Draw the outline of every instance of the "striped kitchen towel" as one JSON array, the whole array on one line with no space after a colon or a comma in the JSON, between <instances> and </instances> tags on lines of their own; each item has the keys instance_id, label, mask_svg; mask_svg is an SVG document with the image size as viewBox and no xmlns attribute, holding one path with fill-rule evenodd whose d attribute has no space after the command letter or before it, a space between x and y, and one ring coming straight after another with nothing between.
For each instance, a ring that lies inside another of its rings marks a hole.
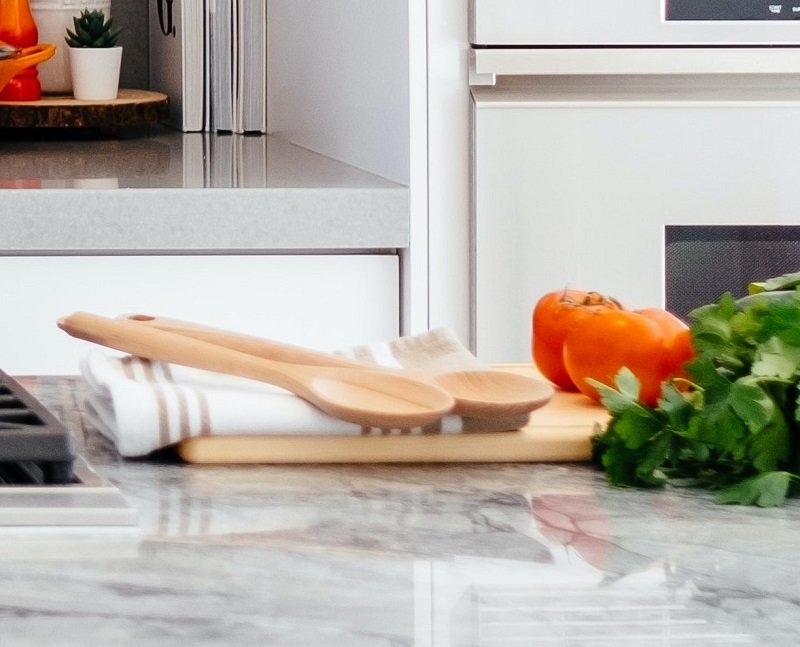
<instances>
[{"instance_id":1,"label":"striped kitchen towel","mask_svg":"<svg viewBox=\"0 0 800 647\"><path fill-rule=\"evenodd\" d=\"M217 435L366 435L453 433L517 430L528 421L528 414L507 417L475 418L450 415L429 426L410 429L369 428L334 418L302 399L284 390L258 381L130 356L118 357L96 351L84 357L80 368L88 389L85 406L89 422L113 442L121 456L138 457L193 437ZM349 349L340 354L382 365L437 373L481 367L480 363L461 343L453 332L446 328L437 328L422 334Z\"/></svg>"}]
</instances>

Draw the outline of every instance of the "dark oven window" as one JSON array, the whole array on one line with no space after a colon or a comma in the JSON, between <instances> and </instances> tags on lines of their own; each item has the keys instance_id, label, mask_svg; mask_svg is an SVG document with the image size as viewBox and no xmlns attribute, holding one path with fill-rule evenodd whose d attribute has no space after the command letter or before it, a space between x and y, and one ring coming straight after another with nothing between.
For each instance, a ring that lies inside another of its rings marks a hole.
<instances>
[{"instance_id":1,"label":"dark oven window","mask_svg":"<svg viewBox=\"0 0 800 647\"><path fill-rule=\"evenodd\" d=\"M717 301L724 292L729 291L736 297L746 296L749 283L800 270L800 226L786 225L752 225L740 226L718 225L666 225L665 231L665 305L668 310L687 320L689 312L700 305Z\"/></svg>"}]
</instances>

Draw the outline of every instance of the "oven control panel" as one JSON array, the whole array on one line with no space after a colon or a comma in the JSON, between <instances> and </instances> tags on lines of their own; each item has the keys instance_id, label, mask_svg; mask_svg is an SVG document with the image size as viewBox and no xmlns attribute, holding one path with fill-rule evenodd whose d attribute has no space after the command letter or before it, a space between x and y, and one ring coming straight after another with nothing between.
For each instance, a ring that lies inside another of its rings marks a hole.
<instances>
[{"instance_id":1,"label":"oven control panel","mask_svg":"<svg viewBox=\"0 0 800 647\"><path fill-rule=\"evenodd\" d=\"M665 10L664 14L667 21L756 21L779 20L800 20L800 0L783 1L779 0L665 0Z\"/></svg>"}]
</instances>

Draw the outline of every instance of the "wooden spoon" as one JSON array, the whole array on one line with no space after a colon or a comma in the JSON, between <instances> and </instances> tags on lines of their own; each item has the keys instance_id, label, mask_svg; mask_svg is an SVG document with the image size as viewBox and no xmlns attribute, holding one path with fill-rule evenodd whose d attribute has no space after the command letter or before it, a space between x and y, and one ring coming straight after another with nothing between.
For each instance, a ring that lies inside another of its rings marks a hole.
<instances>
[{"instance_id":1,"label":"wooden spoon","mask_svg":"<svg viewBox=\"0 0 800 647\"><path fill-rule=\"evenodd\" d=\"M455 400L453 413L471 417L516 416L528 413L546 404L552 397L554 389L545 382L514 373L495 370L471 369L431 375L402 371L417 378L431 381L449 393ZM356 368L398 374L398 370L317 351L177 320L143 314L129 314L122 317L162 330L184 335L255 356L289 363L329 367Z\"/></svg>"},{"instance_id":2,"label":"wooden spoon","mask_svg":"<svg viewBox=\"0 0 800 647\"><path fill-rule=\"evenodd\" d=\"M420 426L434 422L450 411L454 403L451 395L435 385L396 374L360 368L313 367L270 360L183 335L144 326L134 321L108 318L84 312L77 312L58 320L58 326L70 335L137 356L260 380L288 390L305 399L334 417L365 426L404 428Z\"/></svg>"}]
</instances>

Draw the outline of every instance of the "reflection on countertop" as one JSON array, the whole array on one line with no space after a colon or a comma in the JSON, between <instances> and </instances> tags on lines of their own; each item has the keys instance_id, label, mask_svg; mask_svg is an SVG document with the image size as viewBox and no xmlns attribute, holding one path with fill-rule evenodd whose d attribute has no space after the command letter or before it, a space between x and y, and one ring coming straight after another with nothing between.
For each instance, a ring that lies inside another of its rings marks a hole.
<instances>
[{"instance_id":1,"label":"reflection on countertop","mask_svg":"<svg viewBox=\"0 0 800 647\"><path fill-rule=\"evenodd\" d=\"M394 183L341 162L292 144L278 137L247 134L184 133L163 127L151 127L126 134L106 135L49 129L48 137L29 131L26 136L9 129L0 129L0 189L95 188L284 188L311 187L368 188L397 188Z\"/></svg>"},{"instance_id":2,"label":"reflection on countertop","mask_svg":"<svg viewBox=\"0 0 800 647\"><path fill-rule=\"evenodd\" d=\"M569 464L198 466L179 463L169 452L145 460L125 461L81 419L79 383L73 378L46 378L27 383L82 438L88 459L139 511L141 539L135 550L88 553L81 558L40 550L1 561L4 636L14 645L40 645L62 635L69 644L174 645L179 640L191 645L382 646L621 646L794 645L800 635L800 587L796 575L800 562L800 506L795 500L779 510L716 505L707 493L613 489L590 466Z\"/></svg>"}]
</instances>

